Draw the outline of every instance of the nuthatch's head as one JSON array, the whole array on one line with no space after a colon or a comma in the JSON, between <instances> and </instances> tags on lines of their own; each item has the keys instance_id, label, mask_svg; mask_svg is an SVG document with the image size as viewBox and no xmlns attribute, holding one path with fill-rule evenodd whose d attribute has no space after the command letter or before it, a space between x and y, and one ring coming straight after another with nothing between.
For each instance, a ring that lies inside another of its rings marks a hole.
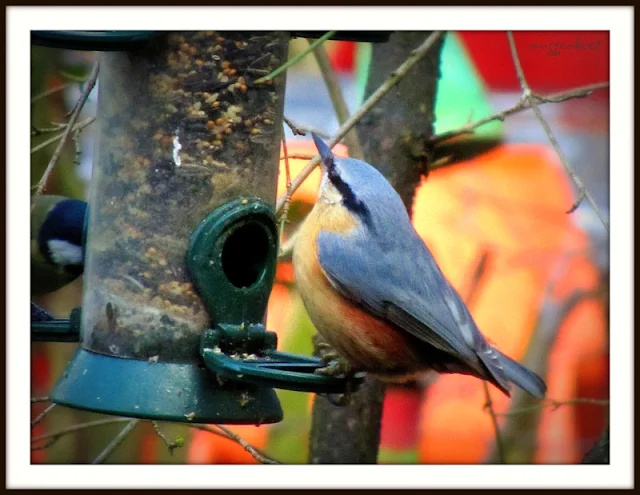
<instances>
[{"instance_id":1,"label":"nuthatch's head","mask_svg":"<svg viewBox=\"0 0 640 495\"><path fill-rule=\"evenodd\" d=\"M318 196L319 202L346 208L356 218L370 226L383 222L394 221L394 217L399 215L398 220L404 223L410 221L402 200L387 180L379 171L369 164L363 161L351 158L343 158L335 156L327 145L316 134L312 133L314 141L320 155L323 168L323 174Z\"/></svg>"}]
</instances>

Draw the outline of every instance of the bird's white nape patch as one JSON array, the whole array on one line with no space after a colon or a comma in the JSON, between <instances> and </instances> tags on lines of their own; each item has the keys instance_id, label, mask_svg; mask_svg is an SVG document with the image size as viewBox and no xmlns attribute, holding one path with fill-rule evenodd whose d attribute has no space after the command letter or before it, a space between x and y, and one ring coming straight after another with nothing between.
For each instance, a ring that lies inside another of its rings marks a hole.
<instances>
[{"instance_id":1,"label":"bird's white nape patch","mask_svg":"<svg viewBox=\"0 0 640 495\"><path fill-rule=\"evenodd\" d=\"M81 265L83 262L82 247L64 240L56 239L48 240L48 246L51 258L56 265L66 266L69 265Z\"/></svg>"}]
</instances>

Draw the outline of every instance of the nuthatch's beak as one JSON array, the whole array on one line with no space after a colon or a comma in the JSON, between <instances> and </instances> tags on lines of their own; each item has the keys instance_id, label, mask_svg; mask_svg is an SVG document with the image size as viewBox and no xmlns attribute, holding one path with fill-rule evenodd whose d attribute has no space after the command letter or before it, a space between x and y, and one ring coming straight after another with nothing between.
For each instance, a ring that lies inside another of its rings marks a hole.
<instances>
[{"instance_id":1,"label":"nuthatch's beak","mask_svg":"<svg viewBox=\"0 0 640 495\"><path fill-rule=\"evenodd\" d=\"M324 167L329 168L333 165L333 160L334 158L330 148L327 145L318 135L312 132L311 134L317 149L321 157L321 160Z\"/></svg>"}]
</instances>

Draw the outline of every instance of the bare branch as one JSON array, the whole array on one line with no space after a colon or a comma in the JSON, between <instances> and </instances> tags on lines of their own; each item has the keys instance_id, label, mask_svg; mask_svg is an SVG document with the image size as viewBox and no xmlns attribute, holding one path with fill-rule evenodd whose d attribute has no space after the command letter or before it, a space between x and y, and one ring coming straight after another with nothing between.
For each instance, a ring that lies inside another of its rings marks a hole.
<instances>
[{"instance_id":1,"label":"bare branch","mask_svg":"<svg viewBox=\"0 0 640 495\"><path fill-rule=\"evenodd\" d=\"M577 398L560 401L548 398L541 402L541 403L530 406L510 410L503 413L497 413L496 416L512 416L529 413L547 408L554 410L566 405L587 404L601 406L608 406L610 402L606 399L581 398Z\"/></svg>"},{"instance_id":2,"label":"bare branch","mask_svg":"<svg viewBox=\"0 0 640 495\"><path fill-rule=\"evenodd\" d=\"M41 450L49 447L52 445L65 435L76 432L80 430L91 428L93 427L123 422L130 421L130 418L111 418L107 419L99 420L78 424L57 431L32 438L31 443L36 443L45 440L49 440L42 446L34 447L30 450Z\"/></svg>"},{"instance_id":3,"label":"bare branch","mask_svg":"<svg viewBox=\"0 0 640 495\"><path fill-rule=\"evenodd\" d=\"M584 197L585 197L599 218L607 232L609 232L609 226L607 221L598 206L573 167L568 162L547 122L543 117L538 105L537 100L532 94L530 87L529 87L520 63L512 32L508 30L507 35L509 42L511 53L523 93L522 99L528 102L545 132L567 172L578 188L579 192L579 196L578 201L569 208L568 213L575 211Z\"/></svg>"},{"instance_id":4,"label":"bare branch","mask_svg":"<svg viewBox=\"0 0 640 495\"><path fill-rule=\"evenodd\" d=\"M270 457L260 449L251 445L226 427L219 425L210 425L188 424L186 426L215 434L234 441L242 446L254 459L263 464L280 464L282 463Z\"/></svg>"},{"instance_id":5,"label":"bare branch","mask_svg":"<svg viewBox=\"0 0 640 495\"><path fill-rule=\"evenodd\" d=\"M255 84L261 84L273 79L286 70L297 63L309 53L318 46L319 46L334 35L335 35L336 31L330 31L311 44L304 50L300 53L292 58L269 74L260 78L255 81Z\"/></svg>"},{"instance_id":6,"label":"bare branch","mask_svg":"<svg viewBox=\"0 0 640 495\"><path fill-rule=\"evenodd\" d=\"M50 397L47 396L43 397L31 398L31 402L32 404L35 403L48 402L50 401Z\"/></svg>"},{"instance_id":7,"label":"bare branch","mask_svg":"<svg viewBox=\"0 0 640 495\"><path fill-rule=\"evenodd\" d=\"M170 456L173 456L174 451L176 448L180 448L184 446L184 439L180 436L177 437L176 440L172 440L165 435L160 429L157 421L151 421L153 427L156 433L163 442L164 442L168 449Z\"/></svg>"},{"instance_id":8,"label":"bare branch","mask_svg":"<svg viewBox=\"0 0 640 495\"><path fill-rule=\"evenodd\" d=\"M99 62L97 61L94 65L83 91L64 131L60 137L60 141L49 162L42 177L38 183L34 195L35 196L41 195L44 190L49 177L52 172L67 141L74 129L76 122L83 107L87 100L90 93L94 87L97 80L99 69Z\"/></svg>"},{"instance_id":9,"label":"bare branch","mask_svg":"<svg viewBox=\"0 0 640 495\"><path fill-rule=\"evenodd\" d=\"M498 459L501 464L505 464L506 460L503 443L500 430L497 419L497 414L494 410L489 388L487 382L483 381L484 392L486 401L484 407L488 410L491 419L494 432L496 446Z\"/></svg>"},{"instance_id":10,"label":"bare branch","mask_svg":"<svg viewBox=\"0 0 640 495\"><path fill-rule=\"evenodd\" d=\"M465 298L466 307L471 307L475 302L482 282L486 272L490 257L490 252L484 249L481 253L473 271ZM500 463L504 464L506 458L504 454L504 448L501 434L489 389L487 382L483 380L483 384L485 396L485 403L484 408L488 410L492 423L498 455L498 459Z\"/></svg>"},{"instance_id":11,"label":"bare branch","mask_svg":"<svg viewBox=\"0 0 640 495\"><path fill-rule=\"evenodd\" d=\"M44 418L52 409L56 407L56 403L53 403L50 405L40 414L31 422L31 429L33 429L37 424L41 422Z\"/></svg>"},{"instance_id":12,"label":"bare branch","mask_svg":"<svg viewBox=\"0 0 640 495\"><path fill-rule=\"evenodd\" d=\"M140 420L138 419L131 419L129 422L113 440L109 444L94 460L91 464L102 464L125 439L133 430L136 427Z\"/></svg>"},{"instance_id":13,"label":"bare branch","mask_svg":"<svg viewBox=\"0 0 640 495\"><path fill-rule=\"evenodd\" d=\"M280 260L286 261L292 254L293 250L299 230L298 226L289 236L286 241L282 244L278 258ZM301 223L305 221L303 219Z\"/></svg>"},{"instance_id":14,"label":"bare branch","mask_svg":"<svg viewBox=\"0 0 640 495\"><path fill-rule=\"evenodd\" d=\"M339 124L342 125L349 117L349 111L343 96L337 76L332 66L324 46L319 46L314 49L314 54L322 75L335 111ZM364 159L363 151L355 127L346 134L344 140L349 150L349 156L359 159Z\"/></svg>"},{"instance_id":15,"label":"bare branch","mask_svg":"<svg viewBox=\"0 0 640 495\"><path fill-rule=\"evenodd\" d=\"M32 104L39 100L47 97L53 94L63 91L74 84L77 84L74 82L70 82L45 91L31 98L31 104Z\"/></svg>"},{"instance_id":16,"label":"bare branch","mask_svg":"<svg viewBox=\"0 0 640 495\"><path fill-rule=\"evenodd\" d=\"M329 140L328 146L331 148L337 144L386 94L409 72L414 65L426 55L434 44L444 33L440 31L434 31L420 46L411 52L411 54L390 76L344 124L340 128L335 136ZM296 177L292 183L292 193L296 191L319 163L320 159L319 155L315 155L314 157ZM279 212L284 205L286 195L278 199L275 211Z\"/></svg>"},{"instance_id":17,"label":"bare branch","mask_svg":"<svg viewBox=\"0 0 640 495\"><path fill-rule=\"evenodd\" d=\"M457 129L445 132L434 136L430 139L430 143L434 145L452 139L461 135L470 134L476 129L493 121L504 121L506 117L511 115L531 108L530 101L521 98L518 103L511 107L489 116L467 124ZM583 98L587 97L597 90L609 88L608 82L587 85L572 89L568 91L547 95L531 94L538 104L557 103L577 98Z\"/></svg>"},{"instance_id":18,"label":"bare branch","mask_svg":"<svg viewBox=\"0 0 640 495\"><path fill-rule=\"evenodd\" d=\"M291 153L287 155L289 159L300 159L311 160L313 157L313 155L304 154L296 153ZM285 155L284 155L280 157L281 160L285 158Z\"/></svg>"},{"instance_id":19,"label":"bare branch","mask_svg":"<svg viewBox=\"0 0 640 495\"><path fill-rule=\"evenodd\" d=\"M64 137L66 131L59 134L40 143L32 148L31 147L30 153L32 154L61 139ZM72 132L75 133L80 131L87 127L95 121L97 117L91 117L80 122L73 126ZM37 130L43 133L49 131L54 132L54 130L48 129L42 130ZM63 128L67 126L61 127Z\"/></svg>"},{"instance_id":20,"label":"bare branch","mask_svg":"<svg viewBox=\"0 0 640 495\"><path fill-rule=\"evenodd\" d=\"M281 249L285 223L286 223L292 194L291 185L291 177L288 152L286 140L284 132L284 127L283 125L282 144L284 156L286 180L286 192L284 206L281 214L279 230L279 249Z\"/></svg>"},{"instance_id":21,"label":"bare branch","mask_svg":"<svg viewBox=\"0 0 640 495\"><path fill-rule=\"evenodd\" d=\"M285 116L283 116L283 120L291 130L294 135L298 135L305 136L309 129L308 127L304 127L294 123L289 119ZM319 135L323 135L317 132L315 129L312 131ZM325 136L322 137L326 137L326 134Z\"/></svg>"}]
</instances>

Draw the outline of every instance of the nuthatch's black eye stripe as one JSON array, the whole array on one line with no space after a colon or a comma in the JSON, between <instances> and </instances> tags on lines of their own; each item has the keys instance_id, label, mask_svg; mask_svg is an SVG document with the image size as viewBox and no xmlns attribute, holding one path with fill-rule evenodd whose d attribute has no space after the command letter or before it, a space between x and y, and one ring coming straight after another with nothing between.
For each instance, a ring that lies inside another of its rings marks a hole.
<instances>
[{"instance_id":1,"label":"nuthatch's black eye stripe","mask_svg":"<svg viewBox=\"0 0 640 495\"><path fill-rule=\"evenodd\" d=\"M369 211L365 204L356 197L351 188L346 182L344 182L337 172L335 165L333 162L327 167L328 173L328 177L333 186L338 190L342 197L342 201L345 207L360 217L368 224L370 220Z\"/></svg>"}]
</instances>

